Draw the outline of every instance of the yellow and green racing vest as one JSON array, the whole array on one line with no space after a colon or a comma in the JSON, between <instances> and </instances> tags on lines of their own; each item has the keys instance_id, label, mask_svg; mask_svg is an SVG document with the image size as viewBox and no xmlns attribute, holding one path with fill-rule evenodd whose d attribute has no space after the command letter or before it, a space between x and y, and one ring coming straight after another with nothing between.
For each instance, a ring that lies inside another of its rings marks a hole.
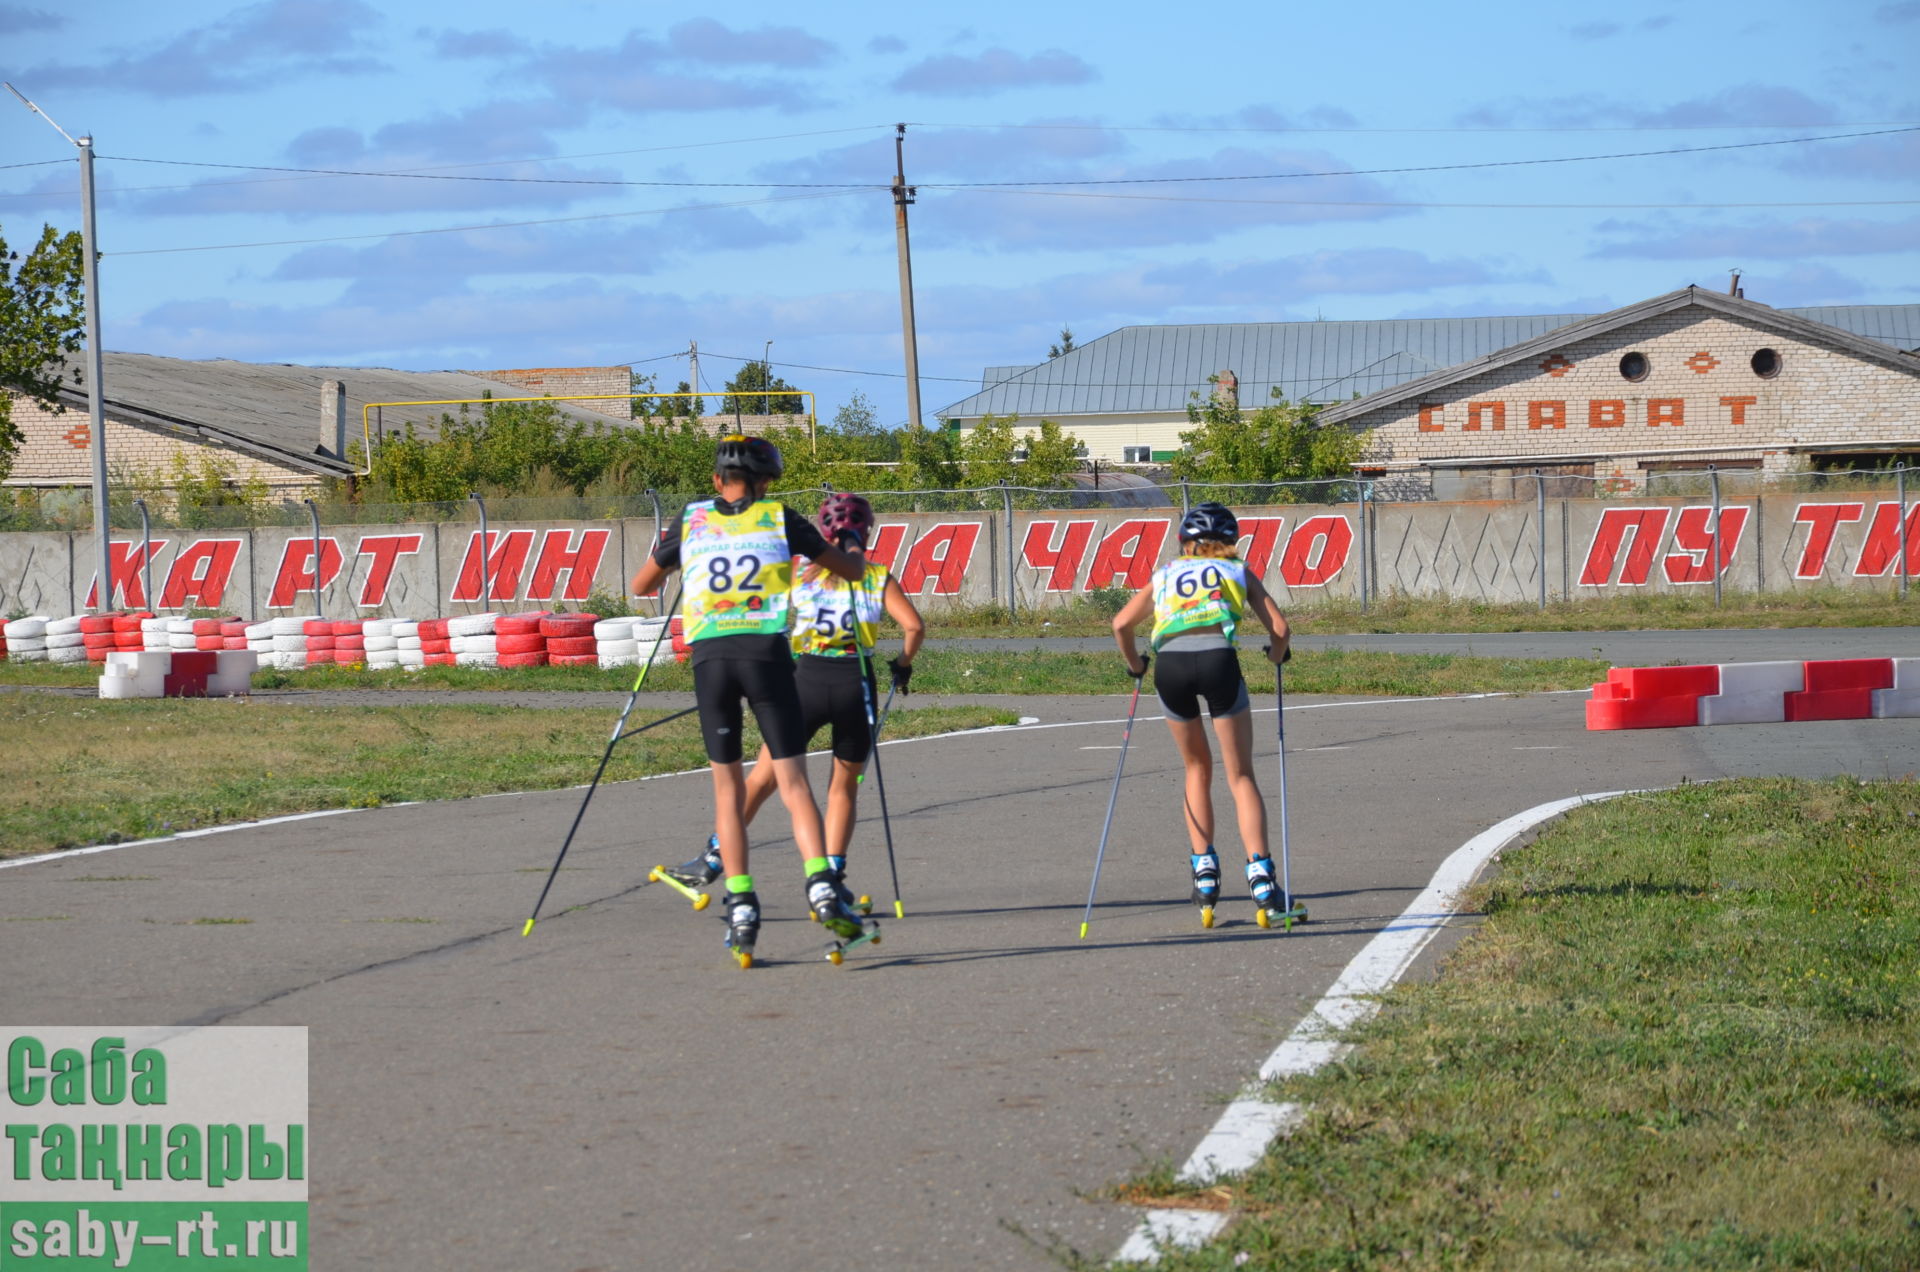
<instances>
[{"instance_id":1,"label":"yellow and green racing vest","mask_svg":"<svg viewBox=\"0 0 1920 1272\"><path fill-rule=\"evenodd\" d=\"M884 612L883 595L889 575L886 566L868 562L862 582L853 584L825 572L809 583L798 570L792 587L793 627L790 641L796 654L836 657L857 656L862 648L872 650Z\"/></svg>"},{"instance_id":2,"label":"yellow and green racing vest","mask_svg":"<svg viewBox=\"0 0 1920 1272\"><path fill-rule=\"evenodd\" d=\"M682 614L685 639L690 643L718 637L747 634L778 635L786 633L793 562L786 538L784 506L775 500L759 500L737 514L723 513L710 500L689 505L682 516L681 563L684 579Z\"/></svg>"},{"instance_id":3,"label":"yellow and green racing vest","mask_svg":"<svg viewBox=\"0 0 1920 1272\"><path fill-rule=\"evenodd\" d=\"M1246 566L1240 559L1181 556L1158 568L1153 578L1154 624L1150 644L1157 651L1164 641L1181 632L1218 625L1229 642L1233 641L1237 624L1244 615L1248 591Z\"/></svg>"}]
</instances>

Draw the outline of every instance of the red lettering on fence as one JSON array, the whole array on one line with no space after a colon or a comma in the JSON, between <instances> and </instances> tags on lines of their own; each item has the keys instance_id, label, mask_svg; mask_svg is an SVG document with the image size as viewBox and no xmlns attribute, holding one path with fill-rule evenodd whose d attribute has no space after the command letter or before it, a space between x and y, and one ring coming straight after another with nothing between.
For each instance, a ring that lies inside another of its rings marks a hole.
<instances>
[{"instance_id":1,"label":"red lettering on fence","mask_svg":"<svg viewBox=\"0 0 1920 1272\"><path fill-rule=\"evenodd\" d=\"M981 524L976 522L934 524L914 544L897 576L904 591L915 596L931 581L934 595L954 595L959 593L981 531Z\"/></svg>"},{"instance_id":2,"label":"red lettering on fence","mask_svg":"<svg viewBox=\"0 0 1920 1272\"><path fill-rule=\"evenodd\" d=\"M1611 581L1624 539L1632 539L1618 582L1623 585L1638 586L1648 583L1655 554L1664 533L1670 510L1664 507L1649 508L1606 508L1602 512L1578 582L1584 586L1605 586Z\"/></svg>"},{"instance_id":3,"label":"red lettering on fence","mask_svg":"<svg viewBox=\"0 0 1920 1272\"><path fill-rule=\"evenodd\" d=\"M316 585L313 565L314 541L310 535L291 539L286 542L267 603L268 608L285 608L294 605L299 596L314 589ZM320 539L319 587L322 592L338 578L344 559L338 541L330 536Z\"/></svg>"},{"instance_id":4,"label":"red lettering on fence","mask_svg":"<svg viewBox=\"0 0 1920 1272\"><path fill-rule=\"evenodd\" d=\"M1663 567L1667 579L1676 584L1711 583L1715 574L1707 562L1714 553L1713 510L1709 505L1682 508L1674 527L1673 546L1681 550L1665 556ZM1749 516L1749 509L1744 506L1725 506L1721 509L1718 560L1718 571L1723 575L1734 556Z\"/></svg>"},{"instance_id":5,"label":"red lettering on fence","mask_svg":"<svg viewBox=\"0 0 1920 1272\"><path fill-rule=\"evenodd\" d=\"M370 560L357 603L360 608L376 608L385 602L387 589L399 557L419 553L424 537L416 533L408 534L363 536L358 545L357 555Z\"/></svg>"},{"instance_id":6,"label":"red lettering on fence","mask_svg":"<svg viewBox=\"0 0 1920 1272\"><path fill-rule=\"evenodd\" d=\"M548 530L545 534L527 593L529 600L547 600L553 598L560 570L569 571L563 598L570 600L584 600L591 594L593 582L611 535L608 529L584 528L577 531Z\"/></svg>"},{"instance_id":7,"label":"red lettering on fence","mask_svg":"<svg viewBox=\"0 0 1920 1272\"><path fill-rule=\"evenodd\" d=\"M1285 517L1249 517L1239 519L1242 542L1247 543L1241 554L1251 576L1257 579L1265 579L1273 552L1285 523Z\"/></svg>"},{"instance_id":8,"label":"red lettering on fence","mask_svg":"<svg viewBox=\"0 0 1920 1272\"><path fill-rule=\"evenodd\" d=\"M136 542L109 540L109 562L110 580L108 602L105 606L98 606L96 600L99 584L97 571L90 582L85 601L86 608L115 608L115 597L119 597L130 608L144 608L148 603L142 578L142 567L166 546L165 540L151 540L143 547Z\"/></svg>"},{"instance_id":9,"label":"red lettering on fence","mask_svg":"<svg viewBox=\"0 0 1920 1272\"><path fill-rule=\"evenodd\" d=\"M243 539L198 539L179 552L169 571L161 593L160 608L185 608L191 598L194 605L212 609L220 606L240 551Z\"/></svg>"},{"instance_id":10,"label":"red lettering on fence","mask_svg":"<svg viewBox=\"0 0 1920 1272\"><path fill-rule=\"evenodd\" d=\"M1353 537L1352 527L1344 516L1320 515L1302 520L1289 538L1280 566L1281 579L1290 587L1314 587L1323 585L1338 575L1348 557Z\"/></svg>"},{"instance_id":11,"label":"red lettering on fence","mask_svg":"<svg viewBox=\"0 0 1920 1272\"><path fill-rule=\"evenodd\" d=\"M1165 519L1129 519L1118 524L1102 539L1087 575L1085 587L1088 592L1113 585L1117 581L1132 589L1143 588L1150 581L1169 533L1170 523Z\"/></svg>"},{"instance_id":12,"label":"red lettering on fence","mask_svg":"<svg viewBox=\"0 0 1920 1272\"><path fill-rule=\"evenodd\" d=\"M1901 542L1904 537L1905 555L1905 573L1910 576L1920 575L1920 537L1916 537L1916 525L1920 523L1920 504L1909 505L1904 534L1900 533L1900 506L1898 502L1879 502L1876 509L1852 572L1856 577L1878 577L1895 569L1899 563Z\"/></svg>"},{"instance_id":13,"label":"red lettering on fence","mask_svg":"<svg viewBox=\"0 0 1920 1272\"><path fill-rule=\"evenodd\" d=\"M1053 542L1057 521L1036 519L1028 524L1021 551L1021 561L1030 568L1048 572L1045 589L1049 592L1070 592L1074 590L1086 552L1098 523L1092 520L1068 522L1061 533L1058 547Z\"/></svg>"},{"instance_id":14,"label":"red lettering on fence","mask_svg":"<svg viewBox=\"0 0 1920 1272\"><path fill-rule=\"evenodd\" d=\"M870 561L884 565L892 569L907 538L908 526L902 522L877 526L866 556Z\"/></svg>"},{"instance_id":15,"label":"red lettering on fence","mask_svg":"<svg viewBox=\"0 0 1920 1272\"><path fill-rule=\"evenodd\" d=\"M1860 521L1864 515L1864 503L1801 504L1796 509L1793 520L1795 524L1809 524L1808 535L1793 576L1802 579L1816 579L1824 576L1828 558L1839 522Z\"/></svg>"},{"instance_id":16,"label":"red lettering on fence","mask_svg":"<svg viewBox=\"0 0 1920 1272\"><path fill-rule=\"evenodd\" d=\"M485 600L512 600L518 596L520 580L532 548L534 531L526 528L501 532L489 530L486 556L488 595ZM481 601L482 572L479 531L471 534L450 600L454 602Z\"/></svg>"}]
</instances>

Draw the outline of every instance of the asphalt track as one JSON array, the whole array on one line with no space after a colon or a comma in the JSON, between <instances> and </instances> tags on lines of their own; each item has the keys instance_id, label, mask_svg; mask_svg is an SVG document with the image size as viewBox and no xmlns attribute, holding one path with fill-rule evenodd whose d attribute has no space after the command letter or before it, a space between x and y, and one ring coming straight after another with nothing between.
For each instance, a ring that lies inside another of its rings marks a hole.
<instances>
[{"instance_id":1,"label":"asphalt track","mask_svg":"<svg viewBox=\"0 0 1920 1272\"><path fill-rule=\"evenodd\" d=\"M1187 891L1172 742L1143 709L1090 939L1075 938L1120 728L1124 698L1048 699L1045 726L901 743L884 751L909 917L835 969L802 906L798 863L772 815L756 868L769 914L758 967L742 974L721 949L719 922L643 878L704 840L708 801L704 773L622 784L597 797L537 932L523 940L518 929L580 795L550 792L359 812L0 869L0 918L65 920L0 923L0 1012L15 1024L303 1024L311 1027L313 1245L325 1267L484 1269L1048 1268L1047 1242L1110 1256L1136 1220L1096 1194L1148 1162L1181 1162L1229 1098L1372 934L1403 909L1449 851L1496 820L1558 796L1740 774L1903 775L1920 755L1920 720L1594 733L1582 729L1582 694L1417 701L1290 700L1288 723L1295 876L1315 922L1287 936L1258 930L1237 879L1213 931L1200 931ZM877 823L857 835L854 884L887 900ZM1273 713L1257 716L1262 775L1273 773Z\"/></svg>"}]
</instances>

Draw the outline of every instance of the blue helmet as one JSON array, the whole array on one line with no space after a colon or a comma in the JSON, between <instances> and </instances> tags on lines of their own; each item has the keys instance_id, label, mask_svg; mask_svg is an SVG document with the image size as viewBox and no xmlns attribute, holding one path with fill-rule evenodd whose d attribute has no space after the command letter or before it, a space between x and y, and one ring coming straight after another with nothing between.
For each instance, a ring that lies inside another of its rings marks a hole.
<instances>
[{"instance_id":1,"label":"blue helmet","mask_svg":"<svg viewBox=\"0 0 1920 1272\"><path fill-rule=\"evenodd\" d=\"M1178 537L1183 542L1198 539L1218 540L1230 544L1236 543L1240 537L1237 519L1230 509L1218 502L1205 502L1192 507L1182 519Z\"/></svg>"}]
</instances>

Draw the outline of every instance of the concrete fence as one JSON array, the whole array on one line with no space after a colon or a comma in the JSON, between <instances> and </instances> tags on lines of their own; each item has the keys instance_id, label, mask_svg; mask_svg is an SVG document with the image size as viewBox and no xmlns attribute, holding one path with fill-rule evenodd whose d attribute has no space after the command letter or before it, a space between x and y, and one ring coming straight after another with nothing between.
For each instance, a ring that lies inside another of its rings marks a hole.
<instances>
[{"instance_id":1,"label":"concrete fence","mask_svg":"<svg viewBox=\"0 0 1920 1272\"><path fill-rule=\"evenodd\" d=\"M1701 498L1272 506L1240 508L1244 558L1284 605L1371 601L1395 594L1524 603L1636 591L1689 592L1710 601L1719 590L1774 593L1833 586L1905 591L1908 578L1920 573L1920 506L1887 495L1770 493L1714 502ZM471 521L323 527L318 535L285 527L154 531L143 545L137 532L113 540L111 596L98 598L91 535L59 532L0 534L0 613L64 613L104 607L221 611L256 617L318 613L333 618L454 615L506 608L579 608L596 592L619 596L657 537L655 518L492 523L485 539ZM1138 588L1177 548L1178 510L1034 510L882 515L872 551L927 608L1011 604L1017 611L1054 606L1105 588Z\"/></svg>"}]
</instances>

